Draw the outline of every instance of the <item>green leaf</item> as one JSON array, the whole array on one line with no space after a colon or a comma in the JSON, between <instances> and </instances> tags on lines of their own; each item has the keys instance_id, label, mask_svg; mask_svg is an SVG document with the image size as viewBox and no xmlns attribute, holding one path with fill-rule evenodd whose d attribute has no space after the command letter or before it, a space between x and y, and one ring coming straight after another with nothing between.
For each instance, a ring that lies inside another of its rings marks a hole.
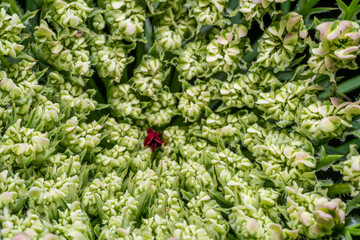
<instances>
[{"instance_id":1,"label":"green leaf","mask_svg":"<svg viewBox=\"0 0 360 240\"><path fill-rule=\"evenodd\" d=\"M349 200L346 204L347 208L346 211L346 215L347 215L353 210L359 207L360 205L360 194L357 194L353 199Z\"/></svg>"},{"instance_id":2,"label":"green leaf","mask_svg":"<svg viewBox=\"0 0 360 240\"><path fill-rule=\"evenodd\" d=\"M339 17L340 19L345 20L356 20L356 16L360 11L360 7L359 2L360 0L352 0L352 1L348 7L342 0L336 0L337 3L342 13L341 14Z\"/></svg>"},{"instance_id":3,"label":"green leaf","mask_svg":"<svg viewBox=\"0 0 360 240\"><path fill-rule=\"evenodd\" d=\"M285 13L283 14L287 14L290 10L291 4L290 0L286 0L288 1L281 3L281 10Z\"/></svg>"},{"instance_id":4,"label":"green leaf","mask_svg":"<svg viewBox=\"0 0 360 240\"><path fill-rule=\"evenodd\" d=\"M326 170L327 169L338 159L344 155L326 155L326 152L324 146L322 146L321 149L320 157L317 161L316 167L316 171L322 170Z\"/></svg>"},{"instance_id":5,"label":"green leaf","mask_svg":"<svg viewBox=\"0 0 360 240\"><path fill-rule=\"evenodd\" d=\"M141 224L141 221L139 221L141 217L148 209L148 208L150 205L152 197L151 191L149 188L148 190L142 193L139 198L139 202L137 214L136 218L136 222Z\"/></svg>"},{"instance_id":6,"label":"green leaf","mask_svg":"<svg viewBox=\"0 0 360 240\"><path fill-rule=\"evenodd\" d=\"M106 217L102 209L103 205L103 202L99 195L96 192L95 196L96 204L98 212L99 215L101 219L106 219Z\"/></svg>"},{"instance_id":7,"label":"green leaf","mask_svg":"<svg viewBox=\"0 0 360 240\"><path fill-rule=\"evenodd\" d=\"M346 183L337 183L339 184L335 184L327 188L327 193L329 196L349 194L352 192L350 184Z\"/></svg>"},{"instance_id":8,"label":"green leaf","mask_svg":"<svg viewBox=\"0 0 360 240\"><path fill-rule=\"evenodd\" d=\"M322 13L334 10L336 10L336 8L326 7L315 7L317 8L312 8L309 13L309 15L315 14Z\"/></svg>"},{"instance_id":9,"label":"green leaf","mask_svg":"<svg viewBox=\"0 0 360 240\"><path fill-rule=\"evenodd\" d=\"M343 82L339 84L338 85L338 94L342 95L347 93L358 89L359 87L360 89L360 75L355 77L354 77Z\"/></svg>"},{"instance_id":10,"label":"green leaf","mask_svg":"<svg viewBox=\"0 0 360 240\"><path fill-rule=\"evenodd\" d=\"M145 25L145 35L146 41L145 48L146 52L149 52L151 48L153 45L153 30L151 22L149 18L146 18Z\"/></svg>"},{"instance_id":11,"label":"green leaf","mask_svg":"<svg viewBox=\"0 0 360 240\"><path fill-rule=\"evenodd\" d=\"M90 14L89 13L88 18L94 17L95 16L99 14L101 14L105 12L105 10L100 8L94 8Z\"/></svg>"},{"instance_id":12,"label":"green leaf","mask_svg":"<svg viewBox=\"0 0 360 240\"><path fill-rule=\"evenodd\" d=\"M35 17L40 10L41 9L38 9L34 11L28 11L21 17L21 21L24 22L30 19Z\"/></svg>"},{"instance_id":13,"label":"green leaf","mask_svg":"<svg viewBox=\"0 0 360 240\"><path fill-rule=\"evenodd\" d=\"M222 207L227 208L231 208L233 205L234 204L230 202L225 199L222 193L219 192L209 191L209 193L213 199L215 199L216 202Z\"/></svg>"}]
</instances>

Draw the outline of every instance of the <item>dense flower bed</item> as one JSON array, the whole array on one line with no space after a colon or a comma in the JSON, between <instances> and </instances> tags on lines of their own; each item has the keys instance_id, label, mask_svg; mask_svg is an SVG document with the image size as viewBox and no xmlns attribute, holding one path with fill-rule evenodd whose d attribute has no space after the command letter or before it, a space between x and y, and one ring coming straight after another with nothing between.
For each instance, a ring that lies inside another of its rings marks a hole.
<instances>
[{"instance_id":1,"label":"dense flower bed","mask_svg":"<svg viewBox=\"0 0 360 240\"><path fill-rule=\"evenodd\" d=\"M349 5L337 0L338 8L317 6L318 0L75 0L31 0L22 5L12 0L5 0L0 5L0 239L24 240L101 239L185 239L351 239L359 234L360 224L355 216L360 200L360 156L355 145L348 144L342 152L331 151L330 140L345 139L351 135L359 136L360 101L341 93L336 87L341 78L337 72L358 69L357 60L360 50L360 28L356 15L360 10L359 0L355 0ZM325 17L331 10L340 13L337 20ZM359 142L354 136L349 143Z\"/></svg>"}]
</instances>

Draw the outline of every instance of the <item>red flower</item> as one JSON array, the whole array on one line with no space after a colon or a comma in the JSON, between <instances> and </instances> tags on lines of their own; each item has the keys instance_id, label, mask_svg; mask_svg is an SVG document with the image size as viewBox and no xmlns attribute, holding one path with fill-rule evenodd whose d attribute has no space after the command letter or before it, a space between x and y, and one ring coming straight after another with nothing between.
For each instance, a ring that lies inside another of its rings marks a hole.
<instances>
[{"instance_id":1,"label":"red flower","mask_svg":"<svg viewBox=\"0 0 360 240\"><path fill-rule=\"evenodd\" d=\"M152 129L147 129L147 137L146 137L144 142L144 146L150 146L153 152L154 152L156 148L162 144L164 144L164 142L160 139L161 133L158 133Z\"/></svg>"}]
</instances>

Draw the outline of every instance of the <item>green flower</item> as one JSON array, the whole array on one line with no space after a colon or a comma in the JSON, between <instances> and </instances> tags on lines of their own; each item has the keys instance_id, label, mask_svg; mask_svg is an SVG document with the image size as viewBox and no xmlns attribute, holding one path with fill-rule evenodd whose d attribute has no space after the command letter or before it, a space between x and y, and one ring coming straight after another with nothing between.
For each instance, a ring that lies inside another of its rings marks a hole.
<instances>
[{"instance_id":1,"label":"green flower","mask_svg":"<svg viewBox=\"0 0 360 240\"><path fill-rule=\"evenodd\" d=\"M138 2L130 0L105 0L103 4L105 5L105 11L104 15L106 23L109 26L111 35L117 39L124 39L128 41L135 42L141 33L144 32L145 12L142 6Z\"/></svg>"},{"instance_id":2,"label":"green flower","mask_svg":"<svg viewBox=\"0 0 360 240\"><path fill-rule=\"evenodd\" d=\"M345 213L346 205L338 198L329 200L326 196L319 195L314 193L303 193L303 189L298 187L296 183L291 187L287 187L285 188L288 195L287 202L288 225L293 229L297 229L300 233L305 235L311 239L318 239L332 234L333 229L344 224L345 222Z\"/></svg>"},{"instance_id":3,"label":"green flower","mask_svg":"<svg viewBox=\"0 0 360 240\"><path fill-rule=\"evenodd\" d=\"M359 52L359 43L360 39L359 26L356 22L336 20L332 22L323 22L317 26L319 43L313 42L311 46L311 56L308 62L310 69L315 73L317 73L329 75L332 80L334 80L336 71L342 68L352 69L356 69L357 65L355 60Z\"/></svg>"},{"instance_id":4,"label":"green flower","mask_svg":"<svg viewBox=\"0 0 360 240\"><path fill-rule=\"evenodd\" d=\"M44 17L46 19L50 22L50 21L59 25L63 28L69 28L67 27L76 28L82 24L86 21L88 15L92 10L92 8L89 8L85 0L80 0L75 1L68 0L43 0L44 6L44 12L46 13Z\"/></svg>"},{"instance_id":5,"label":"green flower","mask_svg":"<svg viewBox=\"0 0 360 240\"><path fill-rule=\"evenodd\" d=\"M0 44L0 55L5 56L10 56L15 58L25 47L20 43L26 38L26 35L22 34L22 31L25 27L21 20L17 14L10 15L7 13L5 8L1 5L0 8L0 37L1 35Z\"/></svg>"},{"instance_id":6,"label":"green flower","mask_svg":"<svg viewBox=\"0 0 360 240\"><path fill-rule=\"evenodd\" d=\"M258 52L259 52L256 62L252 67L254 69L260 66L263 67L269 67L273 68L275 72L282 71L293 61L296 54L302 52L305 48L305 38L307 37L307 33L302 16L295 12L291 12L286 15L281 17L281 19L273 22L265 31L259 42Z\"/></svg>"}]
</instances>

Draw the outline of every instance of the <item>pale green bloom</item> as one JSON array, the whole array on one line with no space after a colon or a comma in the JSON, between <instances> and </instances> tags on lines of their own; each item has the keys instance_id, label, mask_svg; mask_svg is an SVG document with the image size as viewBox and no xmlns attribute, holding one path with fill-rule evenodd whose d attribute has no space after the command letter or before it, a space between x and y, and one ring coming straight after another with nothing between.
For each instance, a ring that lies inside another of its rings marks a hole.
<instances>
[{"instance_id":1,"label":"pale green bloom","mask_svg":"<svg viewBox=\"0 0 360 240\"><path fill-rule=\"evenodd\" d=\"M145 12L143 8L137 1L127 0L104 0L105 10L104 14L106 23L110 29L111 35L118 39L123 39L135 42L137 37L143 32L144 32Z\"/></svg>"},{"instance_id":2,"label":"pale green bloom","mask_svg":"<svg viewBox=\"0 0 360 240\"><path fill-rule=\"evenodd\" d=\"M360 114L360 101L354 102L344 102L340 99L335 97L324 101L316 100L314 96L311 104L305 107L301 108L297 115L296 122L298 124L297 131L303 134L309 138L315 140L319 140L327 138L333 138L338 137L348 128L352 126L352 119Z\"/></svg>"},{"instance_id":3,"label":"pale green bloom","mask_svg":"<svg viewBox=\"0 0 360 240\"><path fill-rule=\"evenodd\" d=\"M218 89L215 85L215 78L206 83L201 83L193 86L189 86L182 94L178 94L179 100L178 108L181 112L185 119L192 122L198 120L204 110L205 106L209 106L208 105L211 99L212 95L216 93Z\"/></svg>"},{"instance_id":4,"label":"pale green bloom","mask_svg":"<svg viewBox=\"0 0 360 240\"><path fill-rule=\"evenodd\" d=\"M287 200L288 225L293 229L297 229L300 233L305 235L311 239L317 239L332 234L333 229L344 224L345 222L345 213L346 205L338 198L329 200L325 194L319 195L315 193L303 193L303 189L298 187L296 183L291 187L287 187L285 188L288 195Z\"/></svg>"},{"instance_id":5,"label":"pale green bloom","mask_svg":"<svg viewBox=\"0 0 360 240\"><path fill-rule=\"evenodd\" d=\"M291 12L286 15L282 16L280 20L274 21L265 31L259 42L258 52L259 52L255 65L251 68L255 68L259 66L265 67L269 67L273 68L275 72L282 71L293 61L296 54L302 52L305 48L305 38L307 37L307 33L302 16L295 12Z\"/></svg>"},{"instance_id":6,"label":"pale green bloom","mask_svg":"<svg viewBox=\"0 0 360 240\"><path fill-rule=\"evenodd\" d=\"M108 79L111 81L120 82L122 76L124 71L127 64L133 61L133 57L129 57L128 54L133 48L133 45L125 45L122 41L118 40L111 39L111 37L110 37L103 34L99 35L95 35L91 36L91 43L90 41L91 48L91 52L92 64L94 64L98 75L104 80Z\"/></svg>"},{"instance_id":7,"label":"pale green bloom","mask_svg":"<svg viewBox=\"0 0 360 240\"><path fill-rule=\"evenodd\" d=\"M44 18L59 25L63 28L72 27L70 28L75 28L82 24L86 21L88 15L92 10L92 8L89 8L85 0L80 0L75 1L67 0L43 0L45 14Z\"/></svg>"},{"instance_id":8,"label":"pale green bloom","mask_svg":"<svg viewBox=\"0 0 360 240\"><path fill-rule=\"evenodd\" d=\"M69 147L70 150L76 153L86 150L92 152L96 152L100 150L97 146L99 145L101 138L101 132L100 132L103 127L102 125L95 121L88 124L79 120L78 118L74 116L68 120L62 125L61 134L62 144Z\"/></svg>"},{"instance_id":9,"label":"pale green bloom","mask_svg":"<svg viewBox=\"0 0 360 240\"><path fill-rule=\"evenodd\" d=\"M336 20L332 22L324 22L318 25L316 29L317 29L319 33L318 38L321 42L317 43L312 42L311 49L311 56L308 61L308 65L314 73L327 74L333 81L335 76L336 71L342 68L356 69L357 65L355 60L359 52L360 30L358 23L350 21L344 21Z\"/></svg>"},{"instance_id":10,"label":"pale green bloom","mask_svg":"<svg viewBox=\"0 0 360 240\"><path fill-rule=\"evenodd\" d=\"M203 60L206 55L206 47L203 41L191 41L184 46L179 52L179 56L177 60L177 70L180 72L181 76L185 78L185 80L191 80L195 77L202 77L206 73L209 66Z\"/></svg>"},{"instance_id":11,"label":"pale green bloom","mask_svg":"<svg viewBox=\"0 0 360 240\"><path fill-rule=\"evenodd\" d=\"M49 139L47 133L42 133L33 129L21 126L21 118L18 121L7 129L0 141L0 158L3 163L8 164L9 167L14 166L19 166L24 167L29 165L33 161L37 161L46 160L52 152L51 144Z\"/></svg>"},{"instance_id":12,"label":"pale green bloom","mask_svg":"<svg viewBox=\"0 0 360 240\"><path fill-rule=\"evenodd\" d=\"M205 188L209 190L211 190L214 186L214 182L211 176L207 170L206 169L204 165L200 164L189 159L189 160L182 162L181 167L180 175L183 183L184 185L184 189L190 192L195 194L201 192L201 190Z\"/></svg>"},{"instance_id":13,"label":"pale green bloom","mask_svg":"<svg viewBox=\"0 0 360 240\"><path fill-rule=\"evenodd\" d=\"M25 35L21 33L25 26L17 14L9 15L3 6L0 6L0 37L1 35L0 44L0 55L5 56L10 56L15 58L25 47L20 43L25 39Z\"/></svg>"},{"instance_id":14,"label":"pale green bloom","mask_svg":"<svg viewBox=\"0 0 360 240\"><path fill-rule=\"evenodd\" d=\"M91 76L93 71L90 68L90 54L88 50L86 50L87 46L84 35L79 33L77 29L63 28L60 32L56 32L49 27L48 23L41 19L40 25L36 27L36 31L33 33L36 41L37 56L45 61L59 71L62 70L68 71L75 75L86 76Z\"/></svg>"},{"instance_id":15,"label":"pale green bloom","mask_svg":"<svg viewBox=\"0 0 360 240\"><path fill-rule=\"evenodd\" d=\"M289 82L285 84L280 88L270 92L260 92L258 95L258 99L256 102L258 109L264 112L263 119L271 119L275 120L277 125L284 127L288 125L293 124L298 114L298 110L312 102L314 96L316 96L317 92L322 89L320 86L313 84L312 80L302 80Z\"/></svg>"},{"instance_id":16,"label":"pale green bloom","mask_svg":"<svg viewBox=\"0 0 360 240\"><path fill-rule=\"evenodd\" d=\"M134 87L138 90L140 94L145 96L152 97L157 93L160 92L163 86L162 82L164 81L168 73L164 69L161 61L157 58L151 56L143 58L141 63L134 71L134 76L131 80L133 83Z\"/></svg>"},{"instance_id":17,"label":"pale green bloom","mask_svg":"<svg viewBox=\"0 0 360 240\"><path fill-rule=\"evenodd\" d=\"M92 215L98 215L99 213L97 207L98 202L97 197L103 202L105 202L109 199L115 199L120 196L120 192L122 185L122 178L118 176L116 172L112 172L104 176L100 176L92 180L86 187L82 195L82 204L85 210Z\"/></svg>"},{"instance_id":18,"label":"pale green bloom","mask_svg":"<svg viewBox=\"0 0 360 240\"><path fill-rule=\"evenodd\" d=\"M43 239L45 239L53 234L50 234L51 230L51 224L44 219L33 210L35 209L31 209L26 212L25 217L21 217L17 215L12 215L6 210L1 214L0 212L1 235L2 239L7 240L17 240Z\"/></svg>"},{"instance_id":19,"label":"pale green bloom","mask_svg":"<svg viewBox=\"0 0 360 240\"><path fill-rule=\"evenodd\" d=\"M355 150L356 145L351 145L350 148L350 152L346 157L346 161L342 161L335 165L331 165L333 169L340 172L343 176L343 180L351 183L352 193L352 195L357 195L360 189L360 157L359 153Z\"/></svg>"},{"instance_id":20,"label":"pale green bloom","mask_svg":"<svg viewBox=\"0 0 360 240\"><path fill-rule=\"evenodd\" d=\"M109 149L104 149L99 153L95 156L94 161L96 163L98 171L103 171L105 170L110 171L115 170L115 171L119 170L124 169L128 166L132 159L131 154L127 149L125 146L116 145Z\"/></svg>"},{"instance_id":21,"label":"pale green bloom","mask_svg":"<svg viewBox=\"0 0 360 240\"><path fill-rule=\"evenodd\" d=\"M79 177L76 175L69 178L65 173L60 176L53 179L48 180L43 178L38 178L33 182L28 191L27 194L29 197L29 204L30 208L34 209L37 213L41 214L50 211L50 204L55 204L56 208L62 206L64 198L65 200L69 194L73 194L76 192L79 185Z\"/></svg>"},{"instance_id":22,"label":"pale green bloom","mask_svg":"<svg viewBox=\"0 0 360 240\"><path fill-rule=\"evenodd\" d=\"M285 0L239 0L239 5L237 10L241 12L244 15L246 20L256 19L260 24L262 26L263 24L262 17L267 13L273 14L276 13L276 3L281 3L287 1ZM231 13L233 14L237 13L235 12L236 13Z\"/></svg>"},{"instance_id":23,"label":"pale green bloom","mask_svg":"<svg viewBox=\"0 0 360 240\"><path fill-rule=\"evenodd\" d=\"M242 58L249 46L249 39L246 37L248 30L244 25L234 24L222 30L214 36L212 41L207 45L206 50L206 61L209 66L209 75L220 71L226 72L224 73L233 72L238 67L243 67L244 65Z\"/></svg>"},{"instance_id":24,"label":"pale green bloom","mask_svg":"<svg viewBox=\"0 0 360 240\"><path fill-rule=\"evenodd\" d=\"M223 25L225 21L223 18L223 14L225 10L228 0L187 0L187 3L190 7L190 16L193 16L196 20L199 26L206 25Z\"/></svg>"},{"instance_id":25,"label":"pale green bloom","mask_svg":"<svg viewBox=\"0 0 360 240\"><path fill-rule=\"evenodd\" d=\"M184 0L180 1L169 1L159 6L160 7L156 10L162 12L154 17L153 22L155 22L154 31L155 40L158 42L162 49L169 51L173 51L180 48L183 41L187 38L189 38L194 35L196 22L195 20L187 15L187 9L184 5Z\"/></svg>"}]
</instances>

